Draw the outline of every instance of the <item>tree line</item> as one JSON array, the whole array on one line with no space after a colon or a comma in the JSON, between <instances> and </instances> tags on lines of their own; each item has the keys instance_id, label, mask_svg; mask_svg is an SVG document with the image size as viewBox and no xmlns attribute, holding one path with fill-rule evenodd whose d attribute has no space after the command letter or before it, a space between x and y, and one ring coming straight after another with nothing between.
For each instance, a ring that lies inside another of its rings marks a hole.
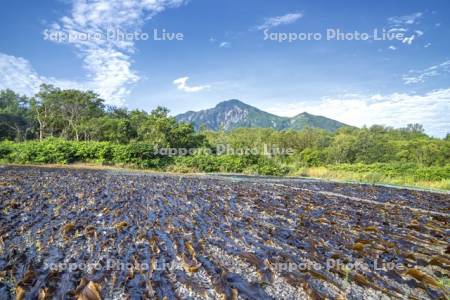
<instances>
[{"instance_id":1,"label":"tree line","mask_svg":"<svg viewBox=\"0 0 450 300\"><path fill-rule=\"evenodd\" d=\"M184 145L191 143L196 144L199 138L195 133L192 126L188 124L178 124L174 118L169 116L167 108L159 107L150 113L140 110L129 110L119 107L105 105L104 100L91 91L63 90L51 85L42 85L39 92L32 97L21 96L11 90L0 90L0 140L11 140L19 142L36 139L41 140L52 137L78 141L108 141L116 143L127 143L134 141L152 140L162 145L174 145L180 143Z\"/></svg>"},{"instance_id":2,"label":"tree line","mask_svg":"<svg viewBox=\"0 0 450 300\"><path fill-rule=\"evenodd\" d=\"M409 163L419 166L448 166L450 162L450 137L439 139L426 135L421 124L410 124L403 128L395 128L379 125L360 128L346 127L333 132L310 128L299 131L279 131L261 128L254 129L242 128L228 132L220 131L214 132L203 129L196 132L191 124L179 123L171 116L166 108L158 107L149 113L141 110L129 110L125 108L105 105L105 101L92 91L65 90L49 85L42 85L39 92L32 97L22 96L11 90L0 90L0 139L17 142L42 141L53 138L61 140L88 143L102 142L117 145L140 144L132 151L150 151L151 147L180 148L198 148L203 147L213 149L218 145L229 145L235 149L250 148L261 148L268 145L293 150L293 155L275 155L269 159L276 161L279 166L287 166L291 168L344 164ZM210 158L193 161L185 157L185 161L197 168L207 168L208 163L215 164L219 167L227 163L221 158L213 163ZM235 164L258 163L248 159L244 163L233 157ZM149 156L137 156L153 159ZM142 148L143 143L148 146Z\"/></svg>"}]
</instances>

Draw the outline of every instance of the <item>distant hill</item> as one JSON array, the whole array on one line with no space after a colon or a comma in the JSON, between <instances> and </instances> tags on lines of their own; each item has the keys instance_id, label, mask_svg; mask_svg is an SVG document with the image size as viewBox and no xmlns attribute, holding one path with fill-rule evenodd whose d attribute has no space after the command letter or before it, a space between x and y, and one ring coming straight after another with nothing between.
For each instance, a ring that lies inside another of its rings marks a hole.
<instances>
[{"instance_id":1,"label":"distant hill","mask_svg":"<svg viewBox=\"0 0 450 300\"><path fill-rule=\"evenodd\" d=\"M202 125L211 130L221 130L219 129L229 130L242 127L247 128L272 128L276 130L285 130L289 129L300 130L306 127L315 128L321 128L328 131L334 131L340 128L349 125L321 116L313 115L305 112L291 118L286 117L282 117L266 112L235 99L218 103L214 108L196 112L190 111L176 116L177 121L192 123L197 131Z\"/></svg>"}]
</instances>

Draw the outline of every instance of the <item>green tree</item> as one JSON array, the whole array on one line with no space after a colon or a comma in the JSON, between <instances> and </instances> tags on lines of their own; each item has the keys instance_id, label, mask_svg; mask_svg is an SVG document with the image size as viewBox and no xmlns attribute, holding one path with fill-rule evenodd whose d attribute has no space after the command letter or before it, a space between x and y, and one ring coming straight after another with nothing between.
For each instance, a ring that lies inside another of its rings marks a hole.
<instances>
[{"instance_id":1,"label":"green tree","mask_svg":"<svg viewBox=\"0 0 450 300\"><path fill-rule=\"evenodd\" d=\"M333 141L328 150L328 160L332 163L337 163L335 164L344 163L353 163L355 160L355 155L354 146L356 139L353 135L349 135L342 132L335 136Z\"/></svg>"},{"instance_id":2,"label":"green tree","mask_svg":"<svg viewBox=\"0 0 450 300\"><path fill-rule=\"evenodd\" d=\"M164 148L168 147L175 148L188 148L197 147L203 144L204 140L204 136L195 133L194 127L190 124L182 123L179 124L174 117L169 116L169 109L162 107L157 107L143 120L138 129L138 140L148 141L152 143L157 147Z\"/></svg>"},{"instance_id":3,"label":"green tree","mask_svg":"<svg viewBox=\"0 0 450 300\"><path fill-rule=\"evenodd\" d=\"M32 110L39 125L39 137L41 141L46 135L51 136L57 136L64 137L69 139L73 137L78 141L82 130L88 128L85 123L94 118L101 117L104 113L103 99L98 98L98 95L90 91L85 92L72 89L66 90L62 90L50 85L42 85L40 90L36 97L32 102ZM88 134L84 132L85 136Z\"/></svg>"},{"instance_id":4,"label":"green tree","mask_svg":"<svg viewBox=\"0 0 450 300\"><path fill-rule=\"evenodd\" d=\"M76 140L80 141L80 132L83 128L87 128L82 124L86 122L90 119L101 117L104 113L103 108L103 100L97 97L99 96L91 91L83 92L76 90L60 90L58 92L59 108L64 125L63 131L69 135L74 135Z\"/></svg>"},{"instance_id":5,"label":"green tree","mask_svg":"<svg viewBox=\"0 0 450 300\"><path fill-rule=\"evenodd\" d=\"M393 156L395 151L389 141L389 139L386 135L386 131L381 127L373 127L369 130L364 128L358 131L355 141L353 145L353 151L355 154L355 161L370 164L377 162L386 162L390 161Z\"/></svg>"},{"instance_id":6,"label":"green tree","mask_svg":"<svg viewBox=\"0 0 450 300\"><path fill-rule=\"evenodd\" d=\"M19 141L25 140L28 136L32 134L33 128L33 120L32 120L29 107L30 105L29 99L25 96L21 96L10 90L2 90L0 93L0 139L13 139Z\"/></svg>"}]
</instances>

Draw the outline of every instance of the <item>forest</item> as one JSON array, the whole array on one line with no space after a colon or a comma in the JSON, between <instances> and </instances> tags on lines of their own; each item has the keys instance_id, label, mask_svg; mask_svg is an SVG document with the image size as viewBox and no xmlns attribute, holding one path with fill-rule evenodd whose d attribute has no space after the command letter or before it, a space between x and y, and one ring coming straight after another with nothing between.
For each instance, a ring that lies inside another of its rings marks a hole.
<instances>
[{"instance_id":1,"label":"forest","mask_svg":"<svg viewBox=\"0 0 450 300\"><path fill-rule=\"evenodd\" d=\"M42 85L39 92L31 97L20 95L11 90L0 90L0 159L2 163L33 164L65 164L80 163L148 169L173 172L215 172L238 173L283 176L287 175L316 177L376 183L385 183L443 189L450 189L450 134L443 139L427 136L421 124L409 124L402 128L394 128L381 125L360 128L348 127L332 132L311 128L299 131L289 130L283 131L261 128L241 128L230 131L209 131L205 129L196 132L191 124L177 122L165 107L158 107L150 112L106 105L104 100L91 91L63 90L51 85ZM166 155L157 149L197 149L180 155ZM241 153L217 152L223 146L233 149L253 149L260 150ZM267 147L290 150L267 154Z\"/></svg>"}]
</instances>

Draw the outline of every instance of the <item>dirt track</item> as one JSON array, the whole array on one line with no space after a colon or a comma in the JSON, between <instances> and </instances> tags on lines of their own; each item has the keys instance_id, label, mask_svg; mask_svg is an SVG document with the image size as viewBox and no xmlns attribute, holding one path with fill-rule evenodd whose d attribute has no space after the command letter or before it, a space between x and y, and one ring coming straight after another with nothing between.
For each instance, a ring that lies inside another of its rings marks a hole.
<instances>
[{"instance_id":1,"label":"dirt track","mask_svg":"<svg viewBox=\"0 0 450 300\"><path fill-rule=\"evenodd\" d=\"M1 167L0 175L0 299L49 299L56 298L103 299L317 299L385 299L407 297L422 299L446 299L449 294L450 228L449 223L450 195L380 187L341 184L315 181L212 178L197 176L175 176L108 171L17 167Z\"/></svg>"}]
</instances>

